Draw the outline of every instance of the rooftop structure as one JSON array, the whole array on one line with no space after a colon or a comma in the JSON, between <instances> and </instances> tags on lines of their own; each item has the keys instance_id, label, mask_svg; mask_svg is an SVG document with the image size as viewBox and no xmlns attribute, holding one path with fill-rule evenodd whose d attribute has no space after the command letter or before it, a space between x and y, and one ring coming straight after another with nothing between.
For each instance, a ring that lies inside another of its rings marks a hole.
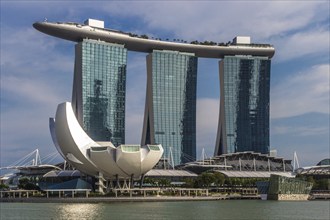
<instances>
[{"instance_id":1,"label":"rooftop structure","mask_svg":"<svg viewBox=\"0 0 330 220\"><path fill-rule=\"evenodd\" d=\"M318 164L317 162L317 166L324 165L330 165L330 158L326 158L328 159L325 159L321 160Z\"/></svg>"},{"instance_id":2,"label":"rooftop structure","mask_svg":"<svg viewBox=\"0 0 330 220\"><path fill-rule=\"evenodd\" d=\"M317 166L307 167L299 168L296 170L297 174L309 176L322 176L330 178L330 165L321 165Z\"/></svg>"},{"instance_id":3,"label":"rooftop structure","mask_svg":"<svg viewBox=\"0 0 330 220\"><path fill-rule=\"evenodd\" d=\"M280 157L273 157L266 154L257 153L251 152L240 152L238 153L224 154L207 159L189 163L184 164L177 167L180 169L186 169L196 173L200 173L208 170L212 170L220 172L224 174L229 177L270 177L271 174L277 174L287 176L292 176L293 168L291 164L291 160L286 160Z\"/></svg>"},{"instance_id":4,"label":"rooftop structure","mask_svg":"<svg viewBox=\"0 0 330 220\"><path fill-rule=\"evenodd\" d=\"M235 55L239 54L241 55L262 56L270 58L274 56L275 50L271 45L265 44L254 44L248 43L247 45L248 39L245 37L237 37L235 43L226 46L210 45L202 45L176 42L172 42L150 39L145 35L139 37L132 34L110 29L103 28L101 24L99 24L94 21L90 21L84 24L69 22L64 23L60 22L46 22L37 22L33 24L36 29L46 34L60 38L76 42L80 42L84 39L92 39L124 45L129 50L148 53L152 52L154 50L167 50L194 53L197 57L216 58L222 58L227 55Z\"/></svg>"},{"instance_id":5,"label":"rooftop structure","mask_svg":"<svg viewBox=\"0 0 330 220\"><path fill-rule=\"evenodd\" d=\"M233 39L233 44L251 44L251 38L248 36L238 36Z\"/></svg>"},{"instance_id":6,"label":"rooftop structure","mask_svg":"<svg viewBox=\"0 0 330 220\"><path fill-rule=\"evenodd\" d=\"M321 161L314 166L306 167L301 167L295 170L296 173L300 175L307 176L312 176L316 178L317 179L322 179L327 178L329 181L329 187L330 185L330 160L329 158L321 160Z\"/></svg>"}]
</instances>

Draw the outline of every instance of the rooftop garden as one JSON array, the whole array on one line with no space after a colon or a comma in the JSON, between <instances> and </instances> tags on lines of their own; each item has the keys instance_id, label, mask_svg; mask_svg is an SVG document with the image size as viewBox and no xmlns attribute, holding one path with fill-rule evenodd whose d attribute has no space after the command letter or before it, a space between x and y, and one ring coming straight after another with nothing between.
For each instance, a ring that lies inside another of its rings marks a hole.
<instances>
[{"instance_id":1,"label":"rooftop garden","mask_svg":"<svg viewBox=\"0 0 330 220\"><path fill-rule=\"evenodd\" d=\"M212 41L200 41L196 40L189 42L185 40L181 39L174 39L170 40L169 38L166 38L165 41L175 42L180 43L193 44L198 45L217 46L225 46L236 45L245 46L264 47L270 47L273 45L267 44L257 44L253 43L249 44L236 44L230 41L226 42L228 43L220 42L220 43ZM132 33L126 33L122 32L122 33L127 34L131 37L133 37L145 39L149 39L163 41L161 40L163 39L159 38L150 37L145 34L140 35Z\"/></svg>"}]
</instances>

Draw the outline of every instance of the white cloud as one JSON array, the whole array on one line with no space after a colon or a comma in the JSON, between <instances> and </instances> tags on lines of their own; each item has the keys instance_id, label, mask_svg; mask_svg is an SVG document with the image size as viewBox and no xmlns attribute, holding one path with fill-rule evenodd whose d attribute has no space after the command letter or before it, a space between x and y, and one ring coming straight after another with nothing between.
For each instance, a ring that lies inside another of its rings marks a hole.
<instances>
[{"instance_id":1,"label":"white cloud","mask_svg":"<svg viewBox=\"0 0 330 220\"><path fill-rule=\"evenodd\" d=\"M322 146L315 144L307 144L301 143L303 144L291 143L284 143L280 146L276 146L278 156L283 157L286 159L292 159L293 161L293 156L294 152L296 152L298 157L299 163L301 167L308 166L313 166L315 165L323 159L328 158L330 157L330 153L329 148L325 148Z\"/></svg>"},{"instance_id":2,"label":"white cloud","mask_svg":"<svg viewBox=\"0 0 330 220\"><path fill-rule=\"evenodd\" d=\"M271 90L271 118L289 117L299 115L310 112L329 113L329 77L330 73L329 68L329 64L320 65L314 66L301 73L297 73L293 75L289 75L285 78L283 78L279 84L273 86Z\"/></svg>"},{"instance_id":3,"label":"white cloud","mask_svg":"<svg viewBox=\"0 0 330 220\"><path fill-rule=\"evenodd\" d=\"M197 99L197 105L196 122L197 130L196 134L197 138L197 151L200 152L204 147L208 156L212 156L214 152L216 137L218 126L219 104L219 99L203 98L199 98L201 99ZM197 153L198 158L201 153Z\"/></svg>"},{"instance_id":4,"label":"white cloud","mask_svg":"<svg viewBox=\"0 0 330 220\"><path fill-rule=\"evenodd\" d=\"M10 77L5 77L4 82L2 86L2 90L5 90L7 95L5 96L11 96L7 98L10 99L11 97L17 101L22 100L20 101L29 102L39 105L53 105L60 102L62 97L60 97L58 92L56 91L56 87L52 87L46 82L39 79L28 78L9 76Z\"/></svg>"},{"instance_id":5,"label":"white cloud","mask_svg":"<svg viewBox=\"0 0 330 220\"><path fill-rule=\"evenodd\" d=\"M62 46L54 39L47 39L48 37L36 32L32 27L20 28L5 26L1 26L1 134L1 164L8 164L30 152L38 147L43 153L52 152L55 150L50 137L48 125L48 118L54 116L57 104L70 99L71 92L73 65L73 54L69 55L70 51L61 51Z\"/></svg>"},{"instance_id":6,"label":"white cloud","mask_svg":"<svg viewBox=\"0 0 330 220\"><path fill-rule=\"evenodd\" d=\"M128 60L127 67L127 74L126 97L126 101L127 105L126 106L128 110L135 110L136 108L140 109L142 106L144 109L144 105L146 93L146 82L147 76L146 69L146 59L145 54L129 53L128 57L132 58Z\"/></svg>"},{"instance_id":7,"label":"white cloud","mask_svg":"<svg viewBox=\"0 0 330 220\"><path fill-rule=\"evenodd\" d=\"M146 61L145 54L135 53L128 53L127 74L126 97L126 116L125 120L126 124L126 136L125 134L126 143L131 144L140 144L141 140L143 124L144 110L145 106L146 86L146 68L145 63Z\"/></svg>"},{"instance_id":8,"label":"white cloud","mask_svg":"<svg viewBox=\"0 0 330 220\"><path fill-rule=\"evenodd\" d=\"M299 127L293 126L274 126L272 129L272 135L281 135L285 134L297 136L301 136L303 137L308 136L327 135L329 134L329 127L317 127L303 126Z\"/></svg>"},{"instance_id":9,"label":"white cloud","mask_svg":"<svg viewBox=\"0 0 330 220\"><path fill-rule=\"evenodd\" d=\"M325 56L329 55L329 51L330 45L329 47L330 37L328 27L326 28L313 28L312 30L304 31L299 32L295 34L280 38L280 39L276 40L275 46L276 50L276 60L281 61L287 61L291 59L300 57L324 54Z\"/></svg>"},{"instance_id":10,"label":"white cloud","mask_svg":"<svg viewBox=\"0 0 330 220\"><path fill-rule=\"evenodd\" d=\"M58 41L41 34L36 31L32 27L19 28L9 27L7 26L2 28L1 35L1 76L2 90L12 93L19 93L27 97L41 99L46 99L46 97L41 97L46 93L50 96L49 100L55 98L56 94L61 94L63 86L63 81L71 80L73 79L59 75L54 75L57 73L73 73L73 54L69 55L70 51L65 52L58 50L63 47L60 46ZM68 81L68 86L72 84Z\"/></svg>"},{"instance_id":11,"label":"white cloud","mask_svg":"<svg viewBox=\"0 0 330 220\"><path fill-rule=\"evenodd\" d=\"M103 8L104 11L121 16L138 16L145 22L148 28L157 30L165 30L173 32L177 37L193 37L201 40L208 39L224 41L230 40L238 34L250 34L258 39L265 39L275 35L281 34L307 26L312 21L316 21L324 19L324 14L328 14L326 1L306 2L286 1L246 2L202 1L184 2L180 1L162 2L139 1L137 2L130 2L130 6L125 2L113 2L106 4Z\"/></svg>"},{"instance_id":12,"label":"white cloud","mask_svg":"<svg viewBox=\"0 0 330 220\"><path fill-rule=\"evenodd\" d=\"M44 86L53 86L58 89L63 89L66 81L68 86L72 84L72 76L67 73L73 73L73 60L74 52L72 45L72 52L66 48L65 52L59 50L66 44L54 39L46 36L39 33L31 27L27 28L20 28L6 27L2 28L1 37L1 80L8 90L10 86L16 88L15 84L10 84L22 81L31 81L39 82L41 87ZM61 93L61 90L56 91Z\"/></svg>"},{"instance_id":13,"label":"white cloud","mask_svg":"<svg viewBox=\"0 0 330 220\"><path fill-rule=\"evenodd\" d=\"M103 10L114 15L128 17L136 17L145 23L143 30L138 33L144 32L152 36L159 31L165 31L170 33L173 37L188 40L212 40L218 42L226 42L233 39L236 35L247 35L251 36L253 42L262 43L269 43L275 46L276 52L275 61L287 61L291 59L302 57L306 55L317 55L319 56L328 55L329 45L329 37L328 24L329 14L327 1L305 1L297 3L296 1L235 2L197 1L189 2L181 1L161 2L140 1L136 2L130 2L129 6L126 2L115 2L105 3ZM128 31L135 30L133 28Z\"/></svg>"}]
</instances>

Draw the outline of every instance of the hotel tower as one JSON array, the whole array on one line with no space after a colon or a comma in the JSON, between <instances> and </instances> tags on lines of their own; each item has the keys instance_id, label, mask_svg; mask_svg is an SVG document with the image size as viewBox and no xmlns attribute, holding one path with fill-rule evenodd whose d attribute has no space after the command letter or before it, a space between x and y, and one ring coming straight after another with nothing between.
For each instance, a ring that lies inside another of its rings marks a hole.
<instances>
[{"instance_id":1,"label":"hotel tower","mask_svg":"<svg viewBox=\"0 0 330 220\"><path fill-rule=\"evenodd\" d=\"M197 72L197 58L191 53L185 53L173 51L165 51L155 50L147 56L147 84L146 101L144 121L142 140L142 144L152 144L161 143L164 148L164 155L172 158L175 165L196 160L196 94Z\"/></svg>"}]
</instances>

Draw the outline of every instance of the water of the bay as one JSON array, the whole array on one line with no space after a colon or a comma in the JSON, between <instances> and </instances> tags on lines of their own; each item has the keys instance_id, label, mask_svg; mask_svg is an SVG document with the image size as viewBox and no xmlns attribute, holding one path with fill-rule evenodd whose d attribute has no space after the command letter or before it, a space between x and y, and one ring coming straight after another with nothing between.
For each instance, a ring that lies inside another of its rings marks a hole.
<instances>
[{"instance_id":1,"label":"water of the bay","mask_svg":"<svg viewBox=\"0 0 330 220\"><path fill-rule=\"evenodd\" d=\"M136 202L104 203L79 204L71 203L0 203L0 220L21 219L31 219L35 220L42 219L116 219L124 220L129 219L139 219L148 220L177 219L181 220L205 219L209 220L214 219L241 219L258 220L276 219L280 220L295 219L299 220L308 219L330 219L330 201L301 201L297 202L289 201L272 201L250 200L229 200L225 201L197 201L175 202Z\"/></svg>"}]
</instances>

